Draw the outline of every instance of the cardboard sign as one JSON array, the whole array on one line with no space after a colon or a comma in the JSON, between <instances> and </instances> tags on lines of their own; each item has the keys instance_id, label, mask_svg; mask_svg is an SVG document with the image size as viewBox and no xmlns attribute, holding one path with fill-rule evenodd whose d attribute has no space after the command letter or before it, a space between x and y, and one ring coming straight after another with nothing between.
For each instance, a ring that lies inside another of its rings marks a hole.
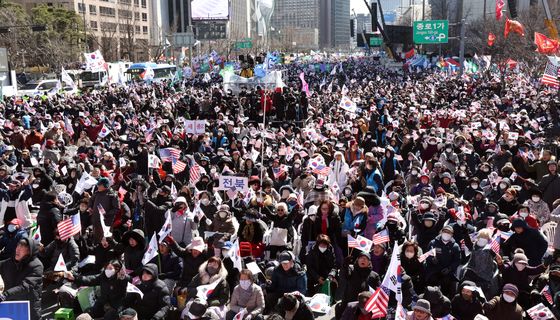
<instances>
[{"instance_id":1,"label":"cardboard sign","mask_svg":"<svg viewBox=\"0 0 560 320\"><path fill-rule=\"evenodd\" d=\"M219 185L218 190L235 190L239 192L245 193L248 189L248 179L247 177L225 176L220 176L219 179Z\"/></svg>"}]
</instances>

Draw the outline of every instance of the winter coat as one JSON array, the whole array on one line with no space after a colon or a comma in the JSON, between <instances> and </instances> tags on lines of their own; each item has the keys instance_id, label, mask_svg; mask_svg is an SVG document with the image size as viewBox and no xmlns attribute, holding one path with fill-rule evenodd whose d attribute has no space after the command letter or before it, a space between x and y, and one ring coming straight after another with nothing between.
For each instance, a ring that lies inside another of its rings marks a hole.
<instances>
[{"instance_id":1,"label":"winter coat","mask_svg":"<svg viewBox=\"0 0 560 320\"><path fill-rule=\"evenodd\" d=\"M516 262L515 259L513 261L507 264L503 264L500 268L502 275L502 283L510 283L516 285L519 291L529 293L531 290L530 284L530 280L531 276L539 275L545 271L546 267L542 264L536 267L532 267L528 265L521 271L518 270L514 264Z\"/></svg>"},{"instance_id":2,"label":"winter coat","mask_svg":"<svg viewBox=\"0 0 560 320\"><path fill-rule=\"evenodd\" d=\"M551 212L550 216L550 220L555 222L560 223L560 206L558 206ZM554 249L560 249L560 232L555 232L554 236L553 245Z\"/></svg>"},{"instance_id":3,"label":"winter coat","mask_svg":"<svg viewBox=\"0 0 560 320\"><path fill-rule=\"evenodd\" d=\"M146 234L151 235L155 232L159 232L165 222L166 217L165 214L172 206L173 201L171 197L163 197L159 196L154 199L146 201L144 208L144 219L146 230Z\"/></svg>"},{"instance_id":4,"label":"winter coat","mask_svg":"<svg viewBox=\"0 0 560 320\"><path fill-rule=\"evenodd\" d=\"M503 300L502 296L496 296L488 302L483 305L483 309L487 318L490 320L500 320L504 319L513 320L523 320L523 310L519 304L515 300L513 303L509 303Z\"/></svg>"},{"instance_id":5,"label":"winter coat","mask_svg":"<svg viewBox=\"0 0 560 320\"><path fill-rule=\"evenodd\" d=\"M43 258L47 266L46 270L52 271L56 265L61 253L68 270L77 270L80 254L78 246L72 237L65 242L60 242L54 241L49 244L44 248L44 252L39 254L40 257Z\"/></svg>"},{"instance_id":6,"label":"winter coat","mask_svg":"<svg viewBox=\"0 0 560 320\"><path fill-rule=\"evenodd\" d=\"M296 297L298 301L298 306L297 310L294 315L293 314L292 320L310 320L315 319L313 313L307 304L304 301L302 296L296 295ZM286 314L285 310L283 310L281 306L277 305L276 309L280 310L277 313L284 319L286 318Z\"/></svg>"},{"instance_id":7,"label":"winter coat","mask_svg":"<svg viewBox=\"0 0 560 320\"><path fill-rule=\"evenodd\" d=\"M301 189L304 193L304 198L306 198L309 193L313 188L315 184L315 177L312 175L300 175L294 180L293 184L293 188L296 189Z\"/></svg>"},{"instance_id":8,"label":"winter coat","mask_svg":"<svg viewBox=\"0 0 560 320\"><path fill-rule=\"evenodd\" d=\"M37 216L37 223L41 231L41 243L46 246L54 240L54 230L57 226L58 222L62 221L63 217L59 209L55 204L46 202L42 202Z\"/></svg>"},{"instance_id":9,"label":"winter coat","mask_svg":"<svg viewBox=\"0 0 560 320\"><path fill-rule=\"evenodd\" d=\"M373 271L372 271L370 267L366 268L360 268L356 262L354 265L345 264L341 269L341 279L346 282L345 292L343 294L342 303L345 304L352 301L356 301L360 292L369 290L369 288L375 289L379 287L380 281L379 275Z\"/></svg>"},{"instance_id":10,"label":"winter coat","mask_svg":"<svg viewBox=\"0 0 560 320\"><path fill-rule=\"evenodd\" d=\"M541 199L537 202L535 202L530 199L524 202L524 204L528 207L530 211L529 212L535 215L537 218L539 222L540 226L541 226L550 221L550 210L547 203Z\"/></svg>"},{"instance_id":11,"label":"winter coat","mask_svg":"<svg viewBox=\"0 0 560 320\"><path fill-rule=\"evenodd\" d=\"M451 314L458 320L473 320L477 314L483 314L482 306L483 302L480 300L478 292L475 291L473 292L472 301L464 300L461 294L463 287L467 285L474 286L475 284L469 281L464 281L459 287L458 292L452 300L451 303L452 309Z\"/></svg>"},{"instance_id":12,"label":"winter coat","mask_svg":"<svg viewBox=\"0 0 560 320\"><path fill-rule=\"evenodd\" d=\"M265 304L264 295L261 287L253 283L248 289L251 293L249 297L246 301L240 301L241 293L243 290L239 285L235 287L231 296L231 300L229 305L229 309L237 313L243 308L246 308L250 316L254 317L262 313L264 309Z\"/></svg>"},{"instance_id":13,"label":"winter coat","mask_svg":"<svg viewBox=\"0 0 560 320\"><path fill-rule=\"evenodd\" d=\"M417 255L411 259L409 259L403 254L401 254L401 266L405 271L407 275L411 277L414 287L417 292L422 292L425 286L425 268L423 263L419 262Z\"/></svg>"},{"instance_id":14,"label":"winter coat","mask_svg":"<svg viewBox=\"0 0 560 320\"><path fill-rule=\"evenodd\" d=\"M381 221L383 218L384 214L384 210L383 206L379 205L375 205L377 206L370 206L368 209L368 214L367 223L365 229L363 233L363 236L369 239L372 239L373 235L377 232L377 223Z\"/></svg>"},{"instance_id":15,"label":"winter coat","mask_svg":"<svg viewBox=\"0 0 560 320\"><path fill-rule=\"evenodd\" d=\"M89 201L88 207L94 211L91 216L92 220L93 230L96 241L100 241L103 237L103 227L100 223L105 223L106 226L112 226L116 215L120 208L120 205L118 196L115 192L110 189L108 189L102 192L98 191L93 194ZM98 211L101 205L105 213L103 214Z\"/></svg>"},{"instance_id":16,"label":"winter coat","mask_svg":"<svg viewBox=\"0 0 560 320\"><path fill-rule=\"evenodd\" d=\"M431 313L434 318L439 318L443 317L447 315L451 312L451 302L447 297L443 295L441 291L438 287L427 286L423 294L419 296L419 299L424 299L429 301L431 306Z\"/></svg>"},{"instance_id":17,"label":"winter coat","mask_svg":"<svg viewBox=\"0 0 560 320\"><path fill-rule=\"evenodd\" d=\"M226 279L228 274L226 268L222 265L216 274L210 275L207 271L207 260L198 269L198 274L194 276L188 287L188 298L195 298L197 294L197 286L212 284L217 282L217 284L213 291L207 296L207 302L208 306L225 306L229 302L230 296L230 290Z\"/></svg>"},{"instance_id":18,"label":"winter coat","mask_svg":"<svg viewBox=\"0 0 560 320\"><path fill-rule=\"evenodd\" d=\"M560 197L560 178L558 174L553 175L547 174L542 179L538 185L539 190L543 191L543 199L548 205L550 210L552 209L552 205L554 201Z\"/></svg>"},{"instance_id":19,"label":"winter coat","mask_svg":"<svg viewBox=\"0 0 560 320\"><path fill-rule=\"evenodd\" d=\"M166 319L167 314L171 307L170 294L167 285L163 281L158 279L158 275L157 266L153 264L148 264L142 268L144 270L148 270L153 276L155 278L148 282L142 282L136 286L144 295L142 299L139 294L133 293L134 297L134 303L126 307L131 307L138 312L138 320L162 320Z\"/></svg>"},{"instance_id":20,"label":"winter coat","mask_svg":"<svg viewBox=\"0 0 560 320\"><path fill-rule=\"evenodd\" d=\"M15 252L18 243L22 238L27 236L26 230L22 229L18 229L13 232L9 232L5 229L4 233L0 239L0 249L3 251L0 255L0 260L4 260L12 257Z\"/></svg>"},{"instance_id":21,"label":"winter coat","mask_svg":"<svg viewBox=\"0 0 560 320\"><path fill-rule=\"evenodd\" d=\"M142 261L144 254L146 245L144 235L142 231L138 229L134 229L134 230L126 232L123 236L121 240L121 244L117 245L115 251L124 254L124 267L128 270L133 271L133 275L137 276L141 274ZM133 237L137 241L137 245L134 247L129 246L129 238Z\"/></svg>"},{"instance_id":22,"label":"winter coat","mask_svg":"<svg viewBox=\"0 0 560 320\"><path fill-rule=\"evenodd\" d=\"M336 182L339 187L339 193L346 187L348 180L348 175L349 167L347 163L343 159L339 162L335 160L331 161L330 166L331 170L328 177L328 185L331 186Z\"/></svg>"},{"instance_id":23,"label":"winter coat","mask_svg":"<svg viewBox=\"0 0 560 320\"><path fill-rule=\"evenodd\" d=\"M454 274L456 270L460 263L460 249L458 245L452 237L449 242L445 243L441 240L441 235L440 235L430 242L429 249L430 250L434 248L436 249L436 257L432 256L428 257L427 262L426 268L427 278L440 272L446 268L449 272L449 274Z\"/></svg>"},{"instance_id":24,"label":"winter coat","mask_svg":"<svg viewBox=\"0 0 560 320\"><path fill-rule=\"evenodd\" d=\"M356 212L353 206L353 202L349 202L346 207L342 229L344 231L348 234L354 234L354 230L360 230L359 234L363 234L365 230L368 220L368 208L365 206L360 210Z\"/></svg>"},{"instance_id":25,"label":"winter coat","mask_svg":"<svg viewBox=\"0 0 560 320\"><path fill-rule=\"evenodd\" d=\"M41 301L43 266L37 257L38 249L38 243L26 237L22 239L29 244L30 251L30 255L18 262L14 257L0 261L0 275L4 281L4 289L3 293L8 301L30 301L31 320L37 320L41 318Z\"/></svg>"},{"instance_id":26,"label":"winter coat","mask_svg":"<svg viewBox=\"0 0 560 320\"><path fill-rule=\"evenodd\" d=\"M213 218L212 227L212 231L215 232L222 233L226 233L231 235L235 234L235 228L234 219L236 219L229 214L225 218L221 218L218 213L216 213Z\"/></svg>"},{"instance_id":27,"label":"winter coat","mask_svg":"<svg viewBox=\"0 0 560 320\"><path fill-rule=\"evenodd\" d=\"M173 253L171 252L166 255L160 253L159 257L161 264L161 268L159 268L159 279L163 280L166 279L177 280L181 277L182 267L181 259ZM158 265L158 256L155 256L150 262Z\"/></svg>"},{"instance_id":28,"label":"winter coat","mask_svg":"<svg viewBox=\"0 0 560 320\"><path fill-rule=\"evenodd\" d=\"M494 272L496 269L494 262L495 253L491 249L481 248L475 245L474 249L471 253L470 258L467 264L467 270L470 270L480 278L488 282L492 280L494 276Z\"/></svg>"},{"instance_id":29,"label":"winter coat","mask_svg":"<svg viewBox=\"0 0 560 320\"><path fill-rule=\"evenodd\" d=\"M333 247L329 246L326 251L322 253L319 249L318 243L317 245L316 243L306 256L305 259L305 264L307 267L307 272L309 287L311 287L317 284L320 277L321 277L325 280L330 276L335 277L337 272L336 265L336 259Z\"/></svg>"},{"instance_id":30,"label":"winter coat","mask_svg":"<svg viewBox=\"0 0 560 320\"><path fill-rule=\"evenodd\" d=\"M529 261L529 265L534 266L540 265L548 247L548 242L542 233L538 230L529 227L525 221L522 221L524 230L521 234L513 233L505 243L501 246L502 250L505 255L512 256L516 248L520 248L523 249Z\"/></svg>"},{"instance_id":31,"label":"winter coat","mask_svg":"<svg viewBox=\"0 0 560 320\"><path fill-rule=\"evenodd\" d=\"M192 218L188 217L187 212L182 213L178 212L171 212L172 218L172 229L171 234L174 239L179 243L184 246L189 245L194 237L198 236L198 225ZM194 219L197 219L196 216Z\"/></svg>"},{"instance_id":32,"label":"winter coat","mask_svg":"<svg viewBox=\"0 0 560 320\"><path fill-rule=\"evenodd\" d=\"M299 291L303 295L305 295L307 291L307 276L305 271L298 262L294 261L294 267L285 272L281 265L275 267L272 273L272 279L271 284L267 290L268 292L272 292L278 294L291 293L289 292Z\"/></svg>"},{"instance_id":33,"label":"winter coat","mask_svg":"<svg viewBox=\"0 0 560 320\"><path fill-rule=\"evenodd\" d=\"M126 295L127 283L132 280L126 275L120 279L117 274L113 275L111 278L107 278L103 270L101 273L93 275L87 276L75 275L74 283L79 286L100 286L100 295L97 296L96 303L100 303L101 305L110 304L113 308L118 310L120 306L122 306Z\"/></svg>"},{"instance_id":34,"label":"winter coat","mask_svg":"<svg viewBox=\"0 0 560 320\"><path fill-rule=\"evenodd\" d=\"M319 213L313 224L317 234L324 234L328 235L333 245L338 244L340 240L341 236L341 222L339 216L335 212L331 212L326 219L327 223L326 233L322 231L322 223L323 225L322 217Z\"/></svg>"},{"instance_id":35,"label":"winter coat","mask_svg":"<svg viewBox=\"0 0 560 320\"><path fill-rule=\"evenodd\" d=\"M179 281L177 284L178 287L186 287L198 273L199 268L209 257L206 251L204 251L196 257L193 256L191 250L185 249L181 247L174 241L171 244L171 248L176 255L182 259L182 265L183 267L181 276Z\"/></svg>"}]
</instances>

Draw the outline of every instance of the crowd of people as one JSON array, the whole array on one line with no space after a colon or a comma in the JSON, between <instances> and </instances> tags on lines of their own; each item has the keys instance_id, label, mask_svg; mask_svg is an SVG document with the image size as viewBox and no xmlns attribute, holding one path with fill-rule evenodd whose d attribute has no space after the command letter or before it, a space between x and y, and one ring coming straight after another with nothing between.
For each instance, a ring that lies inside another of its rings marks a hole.
<instances>
[{"instance_id":1,"label":"crowd of people","mask_svg":"<svg viewBox=\"0 0 560 320\"><path fill-rule=\"evenodd\" d=\"M327 294L335 319L358 320L377 318L422 320L435 319L525 319L537 306L546 317L560 314L560 234L553 233L560 216L560 179L558 171L558 137L553 135L559 103L557 92L542 86L527 72L486 71L462 77L431 69L420 73L388 69L369 57L330 60L336 71L328 71L308 63L282 65L286 87L266 90L248 85L237 94L223 90L217 72L209 79L200 75L181 81L128 84L90 91L74 96L5 97L0 106L2 111L0 143L0 218L4 224L0 245L0 274L5 284L0 301L30 301L32 319L47 318L45 300L57 301L57 308L71 309L78 319L272 319L309 320L319 316L307 299L318 294ZM378 297L394 255L399 260L399 295L389 289L384 307ZM244 177L247 184L225 189L220 182L229 177ZM95 286L90 304L85 307L76 292ZM205 120L203 132L193 133L190 120ZM355 104L355 111L340 107L344 98ZM310 90L302 90L302 73ZM364 249L363 239L374 242Z\"/></svg>"}]
</instances>

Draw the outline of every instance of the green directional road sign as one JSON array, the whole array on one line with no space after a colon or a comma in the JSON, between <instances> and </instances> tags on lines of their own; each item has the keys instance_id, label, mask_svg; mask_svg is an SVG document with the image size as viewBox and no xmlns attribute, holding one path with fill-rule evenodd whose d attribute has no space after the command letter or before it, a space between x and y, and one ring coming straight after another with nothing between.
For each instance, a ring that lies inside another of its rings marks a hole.
<instances>
[{"instance_id":1,"label":"green directional road sign","mask_svg":"<svg viewBox=\"0 0 560 320\"><path fill-rule=\"evenodd\" d=\"M368 40L370 40L369 45L372 46L381 46L383 42L383 40L382 38L372 37Z\"/></svg>"},{"instance_id":2,"label":"green directional road sign","mask_svg":"<svg viewBox=\"0 0 560 320\"><path fill-rule=\"evenodd\" d=\"M252 47L252 41L248 40L249 41L240 41L236 42L236 49L251 49Z\"/></svg>"},{"instance_id":3,"label":"green directional road sign","mask_svg":"<svg viewBox=\"0 0 560 320\"><path fill-rule=\"evenodd\" d=\"M449 25L448 20L427 20L425 21L415 21L413 24L413 39L414 43L419 44L433 44L448 43L448 35Z\"/></svg>"}]
</instances>

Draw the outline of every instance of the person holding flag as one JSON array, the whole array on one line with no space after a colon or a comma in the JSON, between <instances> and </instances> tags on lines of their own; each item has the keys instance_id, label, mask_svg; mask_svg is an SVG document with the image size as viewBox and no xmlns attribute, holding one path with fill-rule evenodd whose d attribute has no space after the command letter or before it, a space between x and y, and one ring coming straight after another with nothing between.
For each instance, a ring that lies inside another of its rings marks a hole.
<instances>
[{"instance_id":1,"label":"person holding flag","mask_svg":"<svg viewBox=\"0 0 560 320\"><path fill-rule=\"evenodd\" d=\"M479 230L473 249L465 269L465 273L462 279L471 281L483 289L485 296L490 297L495 295L499 292L498 280L495 276L497 269L494 261L496 256L495 252L488 247L488 245L492 240L492 231L486 228Z\"/></svg>"},{"instance_id":2,"label":"person holding flag","mask_svg":"<svg viewBox=\"0 0 560 320\"><path fill-rule=\"evenodd\" d=\"M374 289L378 288L380 284L380 278L378 274L372 270L370 254L359 250L355 261L351 255L350 255L345 259L343 267L341 269L340 276L341 282L345 282L340 286L345 288L344 292L342 296L342 301L336 306L336 318L339 319L344 311L344 310L349 302L356 301L360 292L367 291L371 288Z\"/></svg>"},{"instance_id":3,"label":"person holding flag","mask_svg":"<svg viewBox=\"0 0 560 320\"><path fill-rule=\"evenodd\" d=\"M198 274L194 276L191 282L186 289L187 298L205 298L208 304L209 309L223 317L227 311L227 307L226 306L230 298L230 290L227 281L227 277L228 273L221 260L217 257L210 257L207 261L200 266L198 270ZM200 297L199 290L200 286L210 286L211 288L205 293L203 297Z\"/></svg>"},{"instance_id":4,"label":"person holding flag","mask_svg":"<svg viewBox=\"0 0 560 320\"><path fill-rule=\"evenodd\" d=\"M120 254L124 254L124 266L128 273L129 271L131 276L136 276L140 275L141 270L142 266L142 260L144 256L144 252L146 248L146 240L144 236L144 232L139 229L133 229L133 230L126 232L123 236L119 245L115 249L116 252Z\"/></svg>"},{"instance_id":5,"label":"person holding flag","mask_svg":"<svg viewBox=\"0 0 560 320\"><path fill-rule=\"evenodd\" d=\"M170 294L166 285L162 280L158 279L159 274L157 266L152 263L148 263L142 268L142 272L140 278L140 282L137 286L143 295L136 293L127 293L124 305L125 308L133 308L138 314L138 319L153 319L164 320L166 317L171 307Z\"/></svg>"},{"instance_id":6,"label":"person holding flag","mask_svg":"<svg viewBox=\"0 0 560 320\"><path fill-rule=\"evenodd\" d=\"M232 319L237 320L234 316L239 315L244 308L246 315L240 319L247 320L260 320L264 319L262 314L264 310L265 304L264 296L261 287L254 283L254 275L249 269L242 269L239 275L239 285L234 287L229 305L229 310L226 315L226 320Z\"/></svg>"},{"instance_id":7,"label":"person holding flag","mask_svg":"<svg viewBox=\"0 0 560 320\"><path fill-rule=\"evenodd\" d=\"M96 296L95 303L87 312L90 316L95 318L102 317L109 318L118 316L118 312L122 310L127 290L127 285L131 278L125 272L124 266L120 260L116 259L110 261L104 265L102 272L97 274L87 276L79 274L75 272L65 272L64 277L70 281L76 286L98 286L100 289L100 294Z\"/></svg>"},{"instance_id":8,"label":"person holding flag","mask_svg":"<svg viewBox=\"0 0 560 320\"><path fill-rule=\"evenodd\" d=\"M435 248L437 253L436 256L431 256L427 258L426 274L426 278L428 285L441 286L444 294L448 296L454 296L457 280L455 274L455 272L461 261L460 250L459 246L453 238L453 229L450 225L443 227L440 235L430 242L429 249Z\"/></svg>"}]
</instances>

